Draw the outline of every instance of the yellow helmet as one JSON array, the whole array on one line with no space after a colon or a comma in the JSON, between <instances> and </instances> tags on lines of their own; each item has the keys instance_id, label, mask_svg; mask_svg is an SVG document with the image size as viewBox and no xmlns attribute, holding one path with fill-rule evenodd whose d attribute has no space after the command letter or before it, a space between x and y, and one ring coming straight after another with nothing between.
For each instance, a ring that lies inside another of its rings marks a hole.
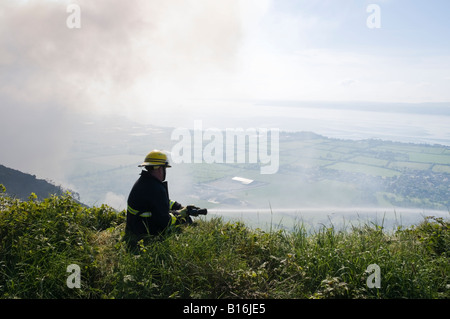
<instances>
[{"instance_id":1,"label":"yellow helmet","mask_svg":"<svg viewBox=\"0 0 450 319\"><path fill-rule=\"evenodd\" d=\"M150 166L158 166L171 167L168 162L167 155L162 152L158 150L154 150L147 154L144 161L142 164L138 165L139 167Z\"/></svg>"}]
</instances>

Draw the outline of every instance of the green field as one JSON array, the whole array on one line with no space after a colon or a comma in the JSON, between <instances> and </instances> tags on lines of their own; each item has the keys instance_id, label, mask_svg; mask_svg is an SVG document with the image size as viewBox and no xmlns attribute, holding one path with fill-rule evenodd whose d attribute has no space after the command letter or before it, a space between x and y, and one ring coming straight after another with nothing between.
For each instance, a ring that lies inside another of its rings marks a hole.
<instances>
[{"instance_id":1,"label":"green field","mask_svg":"<svg viewBox=\"0 0 450 319\"><path fill-rule=\"evenodd\" d=\"M244 177L267 182L267 186L261 188L247 190L243 193L235 195L240 199L254 202L263 198L267 201L281 205L291 201L313 206L329 204L340 205L362 204L370 197L369 203L373 205L398 205L400 199L409 206L445 209L448 202L448 192L433 197L433 188L449 188L449 183L445 175L450 172L450 165L445 164L449 161L448 147L397 143L372 140L358 141L335 140L316 136L309 138L291 135L280 143L280 172L271 177L263 176L251 170L241 171ZM414 192L415 183L433 180L433 184L427 188L431 191L420 196L408 196L407 192ZM384 187L383 184L391 184L398 185L403 182L401 190L394 190ZM383 197L377 193L390 195Z\"/></svg>"},{"instance_id":2,"label":"green field","mask_svg":"<svg viewBox=\"0 0 450 319\"><path fill-rule=\"evenodd\" d=\"M261 175L259 163L175 163L168 173L171 196L185 202L211 205L211 207L223 206L266 207L270 203L276 207L288 205L296 206L347 205L389 206L396 207L401 206L447 210L450 196L450 150L449 146L412 144L375 140L345 140L333 139L310 133L281 133L279 144L279 166L277 174ZM98 203L105 199L107 193L111 192L125 199L139 172L137 166L149 150L158 148L170 151L176 142L170 140L171 129L151 130L131 125L129 129L105 129L92 127L74 144L72 156L68 164L68 181L88 204ZM240 187L230 180L236 176L252 179L254 183ZM142 130L149 135L141 135Z\"/></svg>"},{"instance_id":3,"label":"green field","mask_svg":"<svg viewBox=\"0 0 450 319\"><path fill-rule=\"evenodd\" d=\"M375 176L388 177L396 176L402 174L395 170L385 168L381 166L370 165L366 165L357 163L339 162L327 167L335 170L348 172L366 174Z\"/></svg>"},{"instance_id":4,"label":"green field","mask_svg":"<svg viewBox=\"0 0 450 319\"><path fill-rule=\"evenodd\" d=\"M399 161L401 162L391 162L389 165L390 168L397 170L407 169L416 170L426 170L430 169L431 165L432 164L427 163L411 162L403 162ZM443 166L446 167L450 167L450 166Z\"/></svg>"},{"instance_id":5,"label":"green field","mask_svg":"<svg viewBox=\"0 0 450 319\"><path fill-rule=\"evenodd\" d=\"M446 173L450 174L450 165L434 165L432 170L435 172Z\"/></svg>"}]
</instances>

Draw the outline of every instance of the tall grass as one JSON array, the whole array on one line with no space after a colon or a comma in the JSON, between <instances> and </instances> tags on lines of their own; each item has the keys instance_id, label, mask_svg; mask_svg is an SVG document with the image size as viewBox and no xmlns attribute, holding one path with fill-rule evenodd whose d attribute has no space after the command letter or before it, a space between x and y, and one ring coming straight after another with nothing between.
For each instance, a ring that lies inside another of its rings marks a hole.
<instances>
[{"instance_id":1,"label":"tall grass","mask_svg":"<svg viewBox=\"0 0 450 319\"><path fill-rule=\"evenodd\" d=\"M117 213L107 206L88 208L81 206L68 195L54 196L39 202L33 197L24 202L0 195L0 298L446 298L450 298L449 259L450 245L449 222L440 218L428 218L416 226L396 229L388 232L379 225L366 225L338 230L332 226L324 226L312 234L300 224L292 231L266 231L249 228L241 222L226 222L220 218L201 220L189 227L182 228L163 237L141 241L132 251L122 239L124 230L124 212ZM81 270L81 288L68 288L66 282L68 277L67 266L71 264L78 264ZM367 283L369 264L377 264L381 271L381 288L368 288Z\"/></svg>"}]
</instances>

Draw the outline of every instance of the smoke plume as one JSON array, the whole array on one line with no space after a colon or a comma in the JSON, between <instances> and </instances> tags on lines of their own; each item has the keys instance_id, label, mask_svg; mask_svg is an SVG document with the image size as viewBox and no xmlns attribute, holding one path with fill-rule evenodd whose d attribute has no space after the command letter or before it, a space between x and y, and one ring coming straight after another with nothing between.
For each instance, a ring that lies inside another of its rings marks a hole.
<instances>
[{"instance_id":1,"label":"smoke plume","mask_svg":"<svg viewBox=\"0 0 450 319\"><path fill-rule=\"evenodd\" d=\"M203 89L202 84L218 81L234 68L241 37L240 10L239 1L177 0L132 0L128 1L110 0L46 1L26 0L20 1L2 1L0 5L0 147L1 151L0 162L11 167L57 179L65 165L61 163L67 154L73 134L73 113L109 113L126 115L161 111L161 106L194 96ZM77 4L80 9L80 28L69 28L67 22L71 14L67 9L69 4ZM222 85L216 85L218 91Z\"/></svg>"}]
</instances>

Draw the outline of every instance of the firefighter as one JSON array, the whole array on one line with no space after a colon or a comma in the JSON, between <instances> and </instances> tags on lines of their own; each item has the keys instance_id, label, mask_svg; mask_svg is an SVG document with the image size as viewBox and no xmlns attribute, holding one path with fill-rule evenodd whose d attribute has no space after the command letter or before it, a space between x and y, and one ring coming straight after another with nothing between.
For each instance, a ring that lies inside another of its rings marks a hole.
<instances>
[{"instance_id":1,"label":"firefighter","mask_svg":"<svg viewBox=\"0 0 450 319\"><path fill-rule=\"evenodd\" d=\"M131 190L127 202L126 236L131 245L148 235L160 235L169 230L181 224L192 222L189 216L187 216L187 208L175 201L169 200L168 189L166 180L166 169L171 167L168 162L167 155L158 150L152 150L145 158L144 162L138 166L144 168Z\"/></svg>"}]
</instances>

